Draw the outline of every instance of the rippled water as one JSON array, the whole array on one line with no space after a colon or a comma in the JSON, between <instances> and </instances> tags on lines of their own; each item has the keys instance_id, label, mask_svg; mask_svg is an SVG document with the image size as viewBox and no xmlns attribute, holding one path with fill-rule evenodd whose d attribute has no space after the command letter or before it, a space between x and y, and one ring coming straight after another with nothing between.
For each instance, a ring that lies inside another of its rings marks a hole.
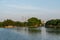
<instances>
[{"instance_id":1,"label":"rippled water","mask_svg":"<svg viewBox=\"0 0 60 40\"><path fill-rule=\"evenodd\" d=\"M60 40L60 32L54 31L55 32L51 31L48 31L50 32L46 31L46 28L44 27L39 28L36 32L36 30L32 31L28 30L28 28L16 28L12 29L0 28L0 40Z\"/></svg>"}]
</instances>

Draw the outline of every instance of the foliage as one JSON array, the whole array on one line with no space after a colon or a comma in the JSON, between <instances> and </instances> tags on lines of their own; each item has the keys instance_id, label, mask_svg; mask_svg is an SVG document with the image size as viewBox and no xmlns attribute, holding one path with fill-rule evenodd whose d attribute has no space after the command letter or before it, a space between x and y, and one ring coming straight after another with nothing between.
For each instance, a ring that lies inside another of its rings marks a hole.
<instances>
[{"instance_id":1,"label":"foliage","mask_svg":"<svg viewBox=\"0 0 60 40\"><path fill-rule=\"evenodd\" d=\"M36 27L40 26L40 24L42 24L40 19L33 17L31 18L30 18L26 21L28 22L26 22L14 21L9 19L5 20L2 22L0 22L0 27L9 26L14 26L21 27L25 27L29 26Z\"/></svg>"},{"instance_id":2,"label":"foliage","mask_svg":"<svg viewBox=\"0 0 60 40\"><path fill-rule=\"evenodd\" d=\"M14 25L14 21L7 19L8 20L4 20L3 23L4 26Z\"/></svg>"},{"instance_id":3,"label":"foliage","mask_svg":"<svg viewBox=\"0 0 60 40\"><path fill-rule=\"evenodd\" d=\"M60 19L52 19L54 20L50 20L45 23L46 28L48 25L52 25L54 27L55 26L60 27Z\"/></svg>"},{"instance_id":4,"label":"foliage","mask_svg":"<svg viewBox=\"0 0 60 40\"><path fill-rule=\"evenodd\" d=\"M22 26L22 23L18 21L16 21L15 24L15 26Z\"/></svg>"},{"instance_id":5,"label":"foliage","mask_svg":"<svg viewBox=\"0 0 60 40\"><path fill-rule=\"evenodd\" d=\"M0 22L0 27L3 27L3 22Z\"/></svg>"},{"instance_id":6,"label":"foliage","mask_svg":"<svg viewBox=\"0 0 60 40\"><path fill-rule=\"evenodd\" d=\"M28 20L28 26L36 26L34 25L40 26L41 22L42 21L34 17L33 17L29 19Z\"/></svg>"}]
</instances>

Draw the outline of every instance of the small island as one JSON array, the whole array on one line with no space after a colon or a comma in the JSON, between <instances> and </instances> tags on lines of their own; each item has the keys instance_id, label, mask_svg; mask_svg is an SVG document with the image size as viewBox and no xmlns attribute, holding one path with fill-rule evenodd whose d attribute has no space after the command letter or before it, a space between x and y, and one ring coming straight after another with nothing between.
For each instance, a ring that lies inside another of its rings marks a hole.
<instances>
[{"instance_id":1,"label":"small island","mask_svg":"<svg viewBox=\"0 0 60 40\"><path fill-rule=\"evenodd\" d=\"M50 20L45 23L45 27L48 28L56 28L54 29L60 28L60 19L53 19L51 20Z\"/></svg>"}]
</instances>

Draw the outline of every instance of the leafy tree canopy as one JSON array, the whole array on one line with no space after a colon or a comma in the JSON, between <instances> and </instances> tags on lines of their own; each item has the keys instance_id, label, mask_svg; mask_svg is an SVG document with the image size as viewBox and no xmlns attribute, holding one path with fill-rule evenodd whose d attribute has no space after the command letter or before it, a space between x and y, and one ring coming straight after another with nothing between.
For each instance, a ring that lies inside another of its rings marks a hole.
<instances>
[{"instance_id":1,"label":"leafy tree canopy","mask_svg":"<svg viewBox=\"0 0 60 40\"><path fill-rule=\"evenodd\" d=\"M42 21L34 17L33 17L29 19L28 20L28 25L31 26L36 26L34 25L40 26L41 22Z\"/></svg>"},{"instance_id":2,"label":"leafy tree canopy","mask_svg":"<svg viewBox=\"0 0 60 40\"><path fill-rule=\"evenodd\" d=\"M46 26L50 25L60 27L60 19L53 19L48 21L45 23L45 27Z\"/></svg>"}]
</instances>

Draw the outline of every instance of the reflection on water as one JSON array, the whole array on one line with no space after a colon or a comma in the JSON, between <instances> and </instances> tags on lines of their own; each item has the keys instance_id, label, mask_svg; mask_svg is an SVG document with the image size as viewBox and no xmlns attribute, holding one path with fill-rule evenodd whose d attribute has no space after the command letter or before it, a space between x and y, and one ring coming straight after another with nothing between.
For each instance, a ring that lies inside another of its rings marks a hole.
<instances>
[{"instance_id":1,"label":"reflection on water","mask_svg":"<svg viewBox=\"0 0 60 40\"><path fill-rule=\"evenodd\" d=\"M42 27L41 30L42 40L46 40L46 31L45 27Z\"/></svg>"},{"instance_id":2,"label":"reflection on water","mask_svg":"<svg viewBox=\"0 0 60 40\"><path fill-rule=\"evenodd\" d=\"M0 28L0 40L27 40L27 39L26 35L25 38L23 35L19 34L18 34L10 29L8 29Z\"/></svg>"},{"instance_id":3,"label":"reflection on water","mask_svg":"<svg viewBox=\"0 0 60 40\"><path fill-rule=\"evenodd\" d=\"M28 32L31 33L35 33L33 34L38 33L40 32L41 34L41 30L37 28L28 28Z\"/></svg>"},{"instance_id":4,"label":"reflection on water","mask_svg":"<svg viewBox=\"0 0 60 40\"><path fill-rule=\"evenodd\" d=\"M44 27L39 28L35 29L29 29L25 27L21 28L23 27L18 27L20 28L8 29L0 28L0 40L60 40L60 31L57 31L60 29L56 30L58 29L48 29Z\"/></svg>"}]
</instances>

